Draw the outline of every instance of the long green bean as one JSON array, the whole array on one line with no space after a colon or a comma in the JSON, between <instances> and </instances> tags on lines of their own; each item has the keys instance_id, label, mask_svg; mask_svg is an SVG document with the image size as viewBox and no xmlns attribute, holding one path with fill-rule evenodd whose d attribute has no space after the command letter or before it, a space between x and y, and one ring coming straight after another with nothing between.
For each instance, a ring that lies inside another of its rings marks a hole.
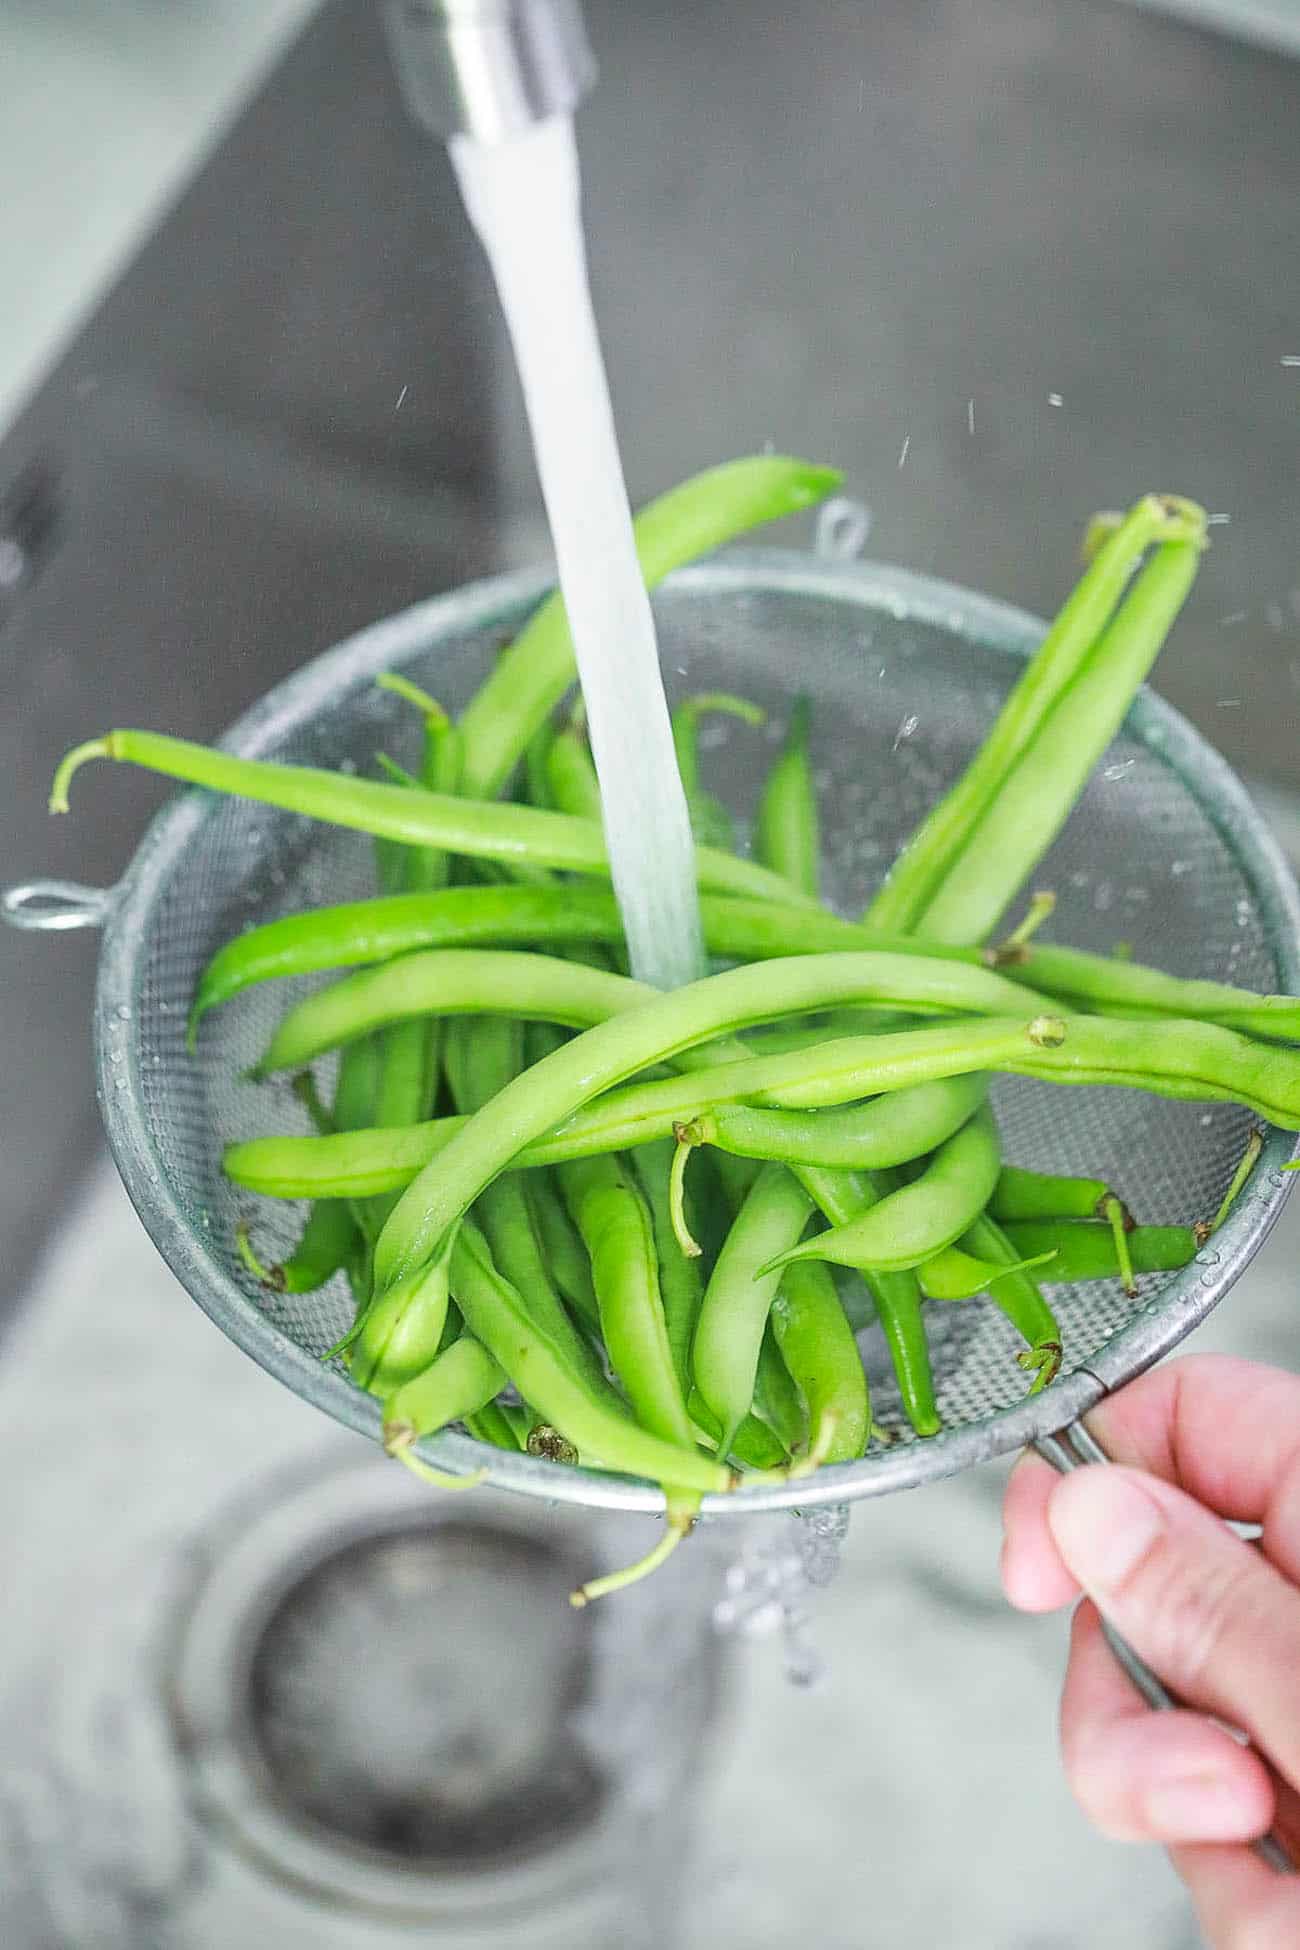
<instances>
[{"instance_id":1,"label":"long green bean","mask_svg":"<svg viewBox=\"0 0 1300 1950\"><path fill-rule=\"evenodd\" d=\"M694 1140L745 1157L853 1168L892 1167L920 1157L953 1135L975 1112L987 1093L987 1079L976 1074L942 1079L845 1107L815 1111L790 1111L746 1104L724 1105L691 1119Z\"/></svg>"},{"instance_id":2,"label":"long green bean","mask_svg":"<svg viewBox=\"0 0 1300 1950\"><path fill-rule=\"evenodd\" d=\"M1122 1276L1115 1237L1110 1227L1098 1221L1008 1221L1002 1230L1018 1256L1051 1251L1055 1257L1042 1276L1052 1282L1067 1283ZM1126 1234L1126 1244L1133 1272L1140 1274L1178 1270L1192 1261L1198 1248L1192 1228L1181 1226L1137 1226Z\"/></svg>"},{"instance_id":3,"label":"long green bean","mask_svg":"<svg viewBox=\"0 0 1300 1950\"><path fill-rule=\"evenodd\" d=\"M786 1250L763 1271L800 1260L818 1259L867 1270L901 1271L916 1267L957 1239L984 1208L996 1182L1000 1163L996 1125L986 1105L936 1150L919 1176L881 1199L879 1204L844 1226L834 1227Z\"/></svg>"},{"instance_id":4,"label":"long green bean","mask_svg":"<svg viewBox=\"0 0 1300 1950\"><path fill-rule=\"evenodd\" d=\"M68 811L67 787L76 771L94 757L126 762L175 779L407 845L438 848L467 857L556 867L583 874L608 876L609 863L598 823L529 807L439 794L309 767L253 760L141 729L119 728L75 748L59 765L51 791L50 811ZM798 903L799 897L789 884L756 864L710 848L696 848L696 870L702 888Z\"/></svg>"},{"instance_id":5,"label":"long green bean","mask_svg":"<svg viewBox=\"0 0 1300 1950\"><path fill-rule=\"evenodd\" d=\"M812 1199L783 1165L764 1167L730 1230L707 1285L693 1344L692 1365L696 1385L722 1429L721 1449L728 1451L737 1428L752 1405L755 1378L766 1320L780 1283L780 1275L763 1269L783 1255L803 1231L812 1209Z\"/></svg>"},{"instance_id":6,"label":"long green bean","mask_svg":"<svg viewBox=\"0 0 1300 1950\"><path fill-rule=\"evenodd\" d=\"M681 1253L675 1239L669 1186L674 1148L669 1140L653 1141L633 1152L630 1161L650 1214L666 1333L674 1367L683 1393L689 1397L691 1380L690 1351L705 1287L698 1258Z\"/></svg>"},{"instance_id":7,"label":"long green bean","mask_svg":"<svg viewBox=\"0 0 1300 1950\"><path fill-rule=\"evenodd\" d=\"M761 797L756 825L756 851L763 864L782 875L805 894L816 896L820 888L820 825L809 750L811 708L807 697L797 700L791 714L785 743L770 771Z\"/></svg>"},{"instance_id":8,"label":"long green bean","mask_svg":"<svg viewBox=\"0 0 1300 1950\"><path fill-rule=\"evenodd\" d=\"M426 947L530 946L586 940L617 944L622 928L612 892L582 883L560 887L456 887L429 894L362 900L284 917L241 934L217 951L201 977L191 1015L191 1034L205 1013L261 981L380 962ZM1036 942L1005 953L884 934L843 920L827 911L705 893L700 907L707 946L719 958L752 961L796 954L872 949L986 965L991 955L1002 971L1028 990L1068 999L1069 1005L1125 1015L1151 1014L1206 1020L1278 1040L1300 1039L1300 998L1258 995L1222 984L1189 980L1143 965Z\"/></svg>"},{"instance_id":9,"label":"long green bean","mask_svg":"<svg viewBox=\"0 0 1300 1950\"><path fill-rule=\"evenodd\" d=\"M754 728L763 725L767 714L751 701L728 694L715 692L693 695L677 705L672 714L672 735L678 767L689 809L692 832L697 843L734 851L736 841L735 822L728 808L701 786L699 759L699 720L704 715L719 714L736 718ZM762 863L772 867L770 859Z\"/></svg>"},{"instance_id":10,"label":"long green bean","mask_svg":"<svg viewBox=\"0 0 1300 1950\"><path fill-rule=\"evenodd\" d=\"M990 1296L1027 1343L1020 1364L1036 1376L1029 1393L1038 1393L1058 1374L1063 1358L1061 1333L1054 1314L1031 1271L1024 1264L1026 1256L1019 1241L1013 1242L996 1221L983 1213L963 1236L962 1245L969 1253L1003 1266L1005 1270L989 1287ZM1047 1270L1047 1277L1058 1277L1060 1263L1055 1261Z\"/></svg>"},{"instance_id":11,"label":"long green bean","mask_svg":"<svg viewBox=\"0 0 1300 1950\"><path fill-rule=\"evenodd\" d=\"M807 1404L810 1426L810 1450L826 1463L851 1461L865 1452L870 1430L870 1400L865 1370L828 1270L814 1262L787 1267L771 1310L770 1322L780 1353Z\"/></svg>"},{"instance_id":12,"label":"long green bean","mask_svg":"<svg viewBox=\"0 0 1300 1950\"><path fill-rule=\"evenodd\" d=\"M659 992L627 977L565 959L506 950L441 949L408 955L378 967L362 970L304 998L282 1020L253 1074L263 1077L281 1069L299 1069L321 1053L404 1018L471 1013L543 1020L582 1028L652 1003ZM861 955L803 957L765 964L769 970L785 970L789 986L806 980L811 994L904 1004L916 1012L1020 1015L1025 999L1015 985L993 972L946 961L868 952ZM771 976L767 986L780 991L781 979ZM760 974L756 970L732 970L729 975Z\"/></svg>"},{"instance_id":13,"label":"long green bean","mask_svg":"<svg viewBox=\"0 0 1300 1950\"><path fill-rule=\"evenodd\" d=\"M919 930L927 908L971 842L971 836L1050 713L1087 660L1116 609L1147 548L1160 540L1194 540L1204 533L1202 509L1168 496L1145 496L1098 551L1050 627L963 775L917 827L867 912L871 925L893 931ZM1030 862L1018 846L1014 858L1028 871Z\"/></svg>"},{"instance_id":14,"label":"long green bean","mask_svg":"<svg viewBox=\"0 0 1300 1950\"><path fill-rule=\"evenodd\" d=\"M862 1276L884 1333L904 1410L915 1433L923 1437L937 1433L942 1425L936 1402L933 1372L924 1325L920 1286L915 1272L872 1272ZM878 1204L888 1192L867 1174L797 1165L793 1172L833 1227L848 1226Z\"/></svg>"},{"instance_id":15,"label":"long green bean","mask_svg":"<svg viewBox=\"0 0 1300 1950\"><path fill-rule=\"evenodd\" d=\"M917 923L917 933L932 939L965 943L985 940L1071 813L1093 768L1116 733L1190 591L1200 562L1204 530L1195 539L1161 542L1091 654L1045 714L1034 735L983 810L957 863L939 883Z\"/></svg>"}]
</instances>

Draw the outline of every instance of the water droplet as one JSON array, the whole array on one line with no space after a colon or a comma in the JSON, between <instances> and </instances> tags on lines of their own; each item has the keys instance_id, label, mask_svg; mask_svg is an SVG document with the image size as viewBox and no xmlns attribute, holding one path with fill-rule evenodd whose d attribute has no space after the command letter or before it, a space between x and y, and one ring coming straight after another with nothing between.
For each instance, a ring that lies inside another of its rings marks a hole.
<instances>
[{"instance_id":1,"label":"water droplet","mask_svg":"<svg viewBox=\"0 0 1300 1950\"><path fill-rule=\"evenodd\" d=\"M1132 769L1137 760L1131 759L1106 767L1103 772L1103 776L1107 781L1114 782L1124 777L1126 773Z\"/></svg>"},{"instance_id":2,"label":"water droplet","mask_svg":"<svg viewBox=\"0 0 1300 1950\"><path fill-rule=\"evenodd\" d=\"M131 1018L131 1011L128 1005L124 1004L119 1004L116 1010L116 1014L119 1020L127 1023Z\"/></svg>"},{"instance_id":3,"label":"water droplet","mask_svg":"<svg viewBox=\"0 0 1300 1950\"><path fill-rule=\"evenodd\" d=\"M1209 1128L1213 1122L1213 1113L1209 1112L1205 1112L1199 1116L1198 1122L1201 1128Z\"/></svg>"},{"instance_id":4,"label":"water droplet","mask_svg":"<svg viewBox=\"0 0 1300 1950\"><path fill-rule=\"evenodd\" d=\"M1191 870L1191 862L1184 860L1178 860L1171 863L1170 870L1171 875L1175 877L1181 877Z\"/></svg>"},{"instance_id":5,"label":"water droplet","mask_svg":"<svg viewBox=\"0 0 1300 1950\"><path fill-rule=\"evenodd\" d=\"M1220 1253L1207 1247L1202 1249L1196 1253L1194 1263L1203 1267L1210 1267L1217 1266L1220 1262Z\"/></svg>"}]
</instances>

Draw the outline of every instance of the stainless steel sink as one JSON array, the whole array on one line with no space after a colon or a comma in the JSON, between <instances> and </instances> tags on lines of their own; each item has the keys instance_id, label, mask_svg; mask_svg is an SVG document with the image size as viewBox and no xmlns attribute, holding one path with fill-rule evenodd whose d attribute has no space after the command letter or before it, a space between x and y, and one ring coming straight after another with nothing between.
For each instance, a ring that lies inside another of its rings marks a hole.
<instances>
[{"instance_id":1,"label":"stainless steel sink","mask_svg":"<svg viewBox=\"0 0 1300 1950\"><path fill-rule=\"evenodd\" d=\"M1207 0L1200 17L1251 18L1266 47L1212 32L1185 17L1201 0L1140 9L1096 0L831 0L814 10L770 0L665 0L650 9L588 0L603 79L581 119L592 266L630 478L638 498L711 459L768 443L836 458L874 515L871 552L1048 611L1071 576L1074 539L1088 512L1156 485L1195 494L1226 519L1159 683L1264 790L1283 836L1297 834L1300 599L1295 559L1300 330L1295 241L1300 92L1282 0ZM535 487L503 344L444 167L402 120L371 10L328 0L0 446L0 508L31 508L29 465L48 467L58 515L0 601L6 871L113 876L150 803L118 781L100 813L51 834L39 810L53 757L111 716L212 733L276 675L359 621L516 554L537 513ZM0 1363L0 1449L11 1576L0 1634L0 1935L7 1950L226 1949L254 1932L261 1868L179 1817L178 1753L159 1680L168 1597L210 1523L284 1469L349 1467L356 1451L213 1335L155 1258L95 1148L88 1040L89 954L0 939L0 1039L6 1051L6 1132L0 1152L0 1313L16 1306ZM1061 1622L1014 1619L996 1594L997 1470L859 1512L841 1578L811 1609L824 1678L792 1689L772 1638L729 1648L737 1689L712 1764L683 1911L688 1946L743 1938L763 1950L814 1934L829 1949L959 1937L966 1950L1193 1950L1195 1931L1162 1863L1093 1838L1066 1798L1054 1751ZM1199 1341L1297 1365L1296 1214Z\"/></svg>"}]
</instances>

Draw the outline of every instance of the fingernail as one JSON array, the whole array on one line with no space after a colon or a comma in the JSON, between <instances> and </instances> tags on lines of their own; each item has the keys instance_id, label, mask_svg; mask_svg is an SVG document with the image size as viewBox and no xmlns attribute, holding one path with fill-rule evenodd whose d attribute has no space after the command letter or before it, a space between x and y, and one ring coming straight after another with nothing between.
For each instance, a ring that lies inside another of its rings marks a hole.
<instances>
[{"instance_id":1,"label":"fingernail","mask_svg":"<svg viewBox=\"0 0 1300 1950\"><path fill-rule=\"evenodd\" d=\"M1165 1527L1165 1515L1151 1497L1128 1475L1111 1467L1093 1466L1073 1472L1057 1486L1048 1507L1048 1519L1058 1550L1081 1585L1094 1596L1119 1588L1152 1547Z\"/></svg>"},{"instance_id":2,"label":"fingernail","mask_svg":"<svg viewBox=\"0 0 1300 1950\"><path fill-rule=\"evenodd\" d=\"M1151 1785L1144 1798L1146 1816L1155 1834L1164 1841L1204 1842L1240 1840L1251 1831L1253 1812L1237 1788L1220 1775L1211 1774L1181 1778Z\"/></svg>"}]
</instances>

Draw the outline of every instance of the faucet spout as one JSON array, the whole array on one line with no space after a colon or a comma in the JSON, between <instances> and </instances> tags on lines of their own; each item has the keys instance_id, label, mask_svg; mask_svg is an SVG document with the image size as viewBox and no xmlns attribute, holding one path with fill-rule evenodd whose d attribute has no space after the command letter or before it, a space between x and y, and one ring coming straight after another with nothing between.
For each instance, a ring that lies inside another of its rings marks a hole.
<instances>
[{"instance_id":1,"label":"faucet spout","mask_svg":"<svg viewBox=\"0 0 1300 1950\"><path fill-rule=\"evenodd\" d=\"M552 116L570 113L590 90L597 74L578 0L382 0L384 18L399 85L408 110L420 126L443 141L461 134L486 145L504 142Z\"/></svg>"}]
</instances>

